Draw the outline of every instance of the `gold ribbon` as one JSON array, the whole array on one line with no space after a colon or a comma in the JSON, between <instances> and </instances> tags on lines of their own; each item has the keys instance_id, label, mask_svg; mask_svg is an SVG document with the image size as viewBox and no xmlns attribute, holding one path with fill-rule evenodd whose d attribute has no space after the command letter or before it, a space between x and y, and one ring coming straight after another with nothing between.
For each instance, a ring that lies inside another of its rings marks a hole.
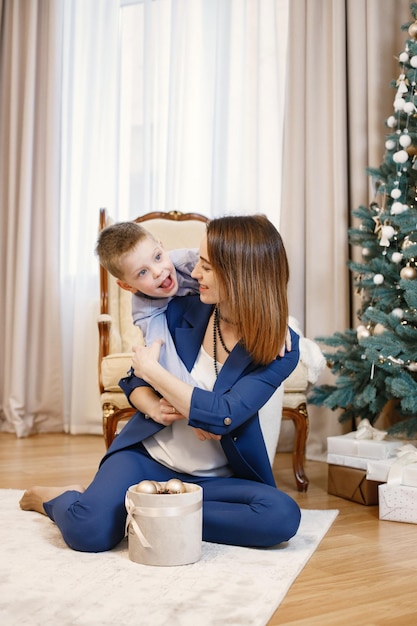
<instances>
[{"instance_id":1,"label":"gold ribbon","mask_svg":"<svg viewBox=\"0 0 417 626\"><path fill-rule=\"evenodd\" d=\"M192 513L201 509L202 505L201 500L190 504L172 507L149 507L137 506L129 497L127 492L125 498L125 503L127 514L125 529L125 536L127 536L129 525L132 525L133 530L137 536L143 547L148 548L152 546L145 537L134 516L139 515L143 517L152 517L156 518L165 517L174 517ZM154 497L159 497L156 493Z\"/></svg>"}]
</instances>

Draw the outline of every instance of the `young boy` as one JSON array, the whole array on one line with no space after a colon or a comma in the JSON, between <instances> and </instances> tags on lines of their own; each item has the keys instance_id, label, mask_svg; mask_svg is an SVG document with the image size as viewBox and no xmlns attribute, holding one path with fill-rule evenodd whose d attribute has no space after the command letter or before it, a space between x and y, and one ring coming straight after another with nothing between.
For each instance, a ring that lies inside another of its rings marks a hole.
<instances>
[{"instance_id":1,"label":"young boy","mask_svg":"<svg viewBox=\"0 0 417 626\"><path fill-rule=\"evenodd\" d=\"M154 238L152 234L139 224L132 221L116 223L102 230L97 241L96 252L100 262L106 270L116 278L119 287L132 293L132 315L134 324L140 326L147 345L160 338L163 342L160 355L160 362L169 371L186 382L195 384L184 364L178 356L166 323L165 312L171 297L198 293L198 282L191 278L191 273L198 259L198 249L182 249L169 252L165 251L161 242Z\"/></svg>"}]
</instances>

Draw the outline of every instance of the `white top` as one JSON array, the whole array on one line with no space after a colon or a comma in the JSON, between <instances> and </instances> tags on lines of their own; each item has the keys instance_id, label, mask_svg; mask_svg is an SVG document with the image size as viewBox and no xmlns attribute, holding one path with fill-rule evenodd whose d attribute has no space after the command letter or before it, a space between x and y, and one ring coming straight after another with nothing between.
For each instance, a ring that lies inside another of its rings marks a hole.
<instances>
[{"instance_id":1,"label":"white top","mask_svg":"<svg viewBox=\"0 0 417 626\"><path fill-rule=\"evenodd\" d=\"M142 442L153 459L165 466L177 471L197 476L204 476L211 477L232 475L222 448L220 441L210 440L200 441L196 436L193 428L189 426L187 420L183 419L175 422L170 426L165 428ZM215 381L213 358L201 347L191 374L197 386L209 390L213 388ZM218 363L218 369L220 369L222 364Z\"/></svg>"}]
</instances>

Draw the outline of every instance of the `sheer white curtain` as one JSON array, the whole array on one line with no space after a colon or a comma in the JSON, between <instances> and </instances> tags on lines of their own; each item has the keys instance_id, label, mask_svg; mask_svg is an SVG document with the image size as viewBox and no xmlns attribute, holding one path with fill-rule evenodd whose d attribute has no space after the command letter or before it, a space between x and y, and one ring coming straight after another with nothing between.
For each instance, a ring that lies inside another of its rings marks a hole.
<instances>
[{"instance_id":1,"label":"sheer white curtain","mask_svg":"<svg viewBox=\"0 0 417 626\"><path fill-rule=\"evenodd\" d=\"M280 207L283 121L288 0L145 0L141 2L128 2L122 10L121 49L121 127L119 214L127 216L154 210L198 211L209 216L230 212L266 212L278 226Z\"/></svg>"},{"instance_id":2,"label":"sheer white curtain","mask_svg":"<svg viewBox=\"0 0 417 626\"><path fill-rule=\"evenodd\" d=\"M59 258L59 235L60 127L61 71L62 1L48 0L41 2L16 2L5 0L0 5L0 315L0 431L14 432L20 437L34 433L62 430L63 395L60 320Z\"/></svg>"},{"instance_id":3,"label":"sheer white curtain","mask_svg":"<svg viewBox=\"0 0 417 626\"><path fill-rule=\"evenodd\" d=\"M66 429L73 433L88 432L101 432L97 369L98 340L97 331L98 301L98 264L94 254L94 249L98 231L98 216L100 206L115 207L117 194L118 115L119 39L119 5L113 0L87 1L73 0L64 4L62 116L62 157L60 209L61 223L60 248L64 382L64 416Z\"/></svg>"},{"instance_id":4,"label":"sheer white curtain","mask_svg":"<svg viewBox=\"0 0 417 626\"><path fill-rule=\"evenodd\" d=\"M75 57L66 99L71 103L64 126L64 152L70 155L64 162L63 199L67 204L64 238L69 237L62 259L72 259L74 266L63 282L65 293L70 292L72 305L64 314L64 327L68 328L66 386L72 392L66 403L70 432L102 432L96 378L96 349L97 268L92 258L99 206L105 206L115 220L128 219L152 210L196 211L209 216L231 212L266 212L278 226L283 117L287 0L146 0L127 4L121 10L119 85L116 67L119 50L116 40L117 18L113 7L108 6L107 21L83 3L68 9L75 17L71 26L72 44L67 50ZM79 241L81 229L83 239L74 255L74 243ZM73 135L82 121L82 132L78 138ZM119 117L114 125L117 106Z\"/></svg>"}]
</instances>

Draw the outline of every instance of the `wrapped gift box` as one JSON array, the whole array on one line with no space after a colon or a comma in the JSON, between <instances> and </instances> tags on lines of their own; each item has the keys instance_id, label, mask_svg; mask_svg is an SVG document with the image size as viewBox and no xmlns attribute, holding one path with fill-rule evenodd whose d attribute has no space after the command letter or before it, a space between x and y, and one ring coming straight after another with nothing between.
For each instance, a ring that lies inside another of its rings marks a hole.
<instances>
[{"instance_id":1,"label":"wrapped gift box","mask_svg":"<svg viewBox=\"0 0 417 626\"><path fill-rule=\"evenodd\" d=\"M405 443L398 449L395 457L384 460L372 460L368 461L367 474L367 479L376 480L393 484L417 487L417 447L411 443Z\"/></svg>"},{"instance_id":2,"label":"wrapped gift box","mask_svg":"<svg viewBox=\"0 0 417 626\"><path fill-rule=\"evenodd\" d=\"M361 457L356 457L344 455L334 454L331 453L327 455L327 463L333 465L337 465L346 466L354 468L363 470L367 470L368 466L369 459L365 459Z\"/></svg>"},{"instance_id":3,"label":"wrapped gift box","mask_svg":"<svg viewBox=\"0 0 417 626\"><path fill-rule=\"evenodd\" d=\"M417 524L417 488L408 486L401 485L379 484L379 520L385 520L412 523Z\"/></svg>"},{"instance_id":4,"label":"wrapped gift box","mask_svg":"<svg viewBox=\"0 0 417 626\"><path fill-rule=\"evenodd\" d=\"M185 493L139 493L136 489L137 485L130 486L126 495L126 507L128 514L128 552L130 560L145 565L170 566L186 565L198 561L201 557L202 535L202 488L198 485L190 483L184 483ZM164 488L166 483L159 483Z\"/></svg>"},{"instance_id":5,"label":"wrapped gift box","mask_svg":"<svg viewBox=\"0 0 417 626\"><path fill-rule=\"evenodd\" d=\"M393 440L385 439L381 440L371 439L359 439L356 432L352 432L344 435L327 437L327 450L329 454L345 455L355 457L360 457L368 459L386 459L395 455L402 442L398 440Z\"/></svg>"},{"instance_id":6,"label":"wrapped gift box","mask_svg":"<svg viewBox=\"0 0 417 626\"><path fill-rule=\"evenodd\" d=\"M397 460L396 458L380 461L368 461L367 472L367 479L382 482L388 482L389 474ZM395 483L407 486L417 487L417 463L413 463L401 467L401 471L399 479L400 480Z\"/></svg>"},{"instance_id":7,"label":"wrapped gift box","mask_svg":"<svg viewBox=\"0 0 417 626\"><path fill-rule=\"evenodd\" d=\"M371 481L366 479L366 470L349 467L345 466L328 464L328 494L335 495L365 505L374 505L378 504L378 482Z\"/></svg>"}]
</instances>

